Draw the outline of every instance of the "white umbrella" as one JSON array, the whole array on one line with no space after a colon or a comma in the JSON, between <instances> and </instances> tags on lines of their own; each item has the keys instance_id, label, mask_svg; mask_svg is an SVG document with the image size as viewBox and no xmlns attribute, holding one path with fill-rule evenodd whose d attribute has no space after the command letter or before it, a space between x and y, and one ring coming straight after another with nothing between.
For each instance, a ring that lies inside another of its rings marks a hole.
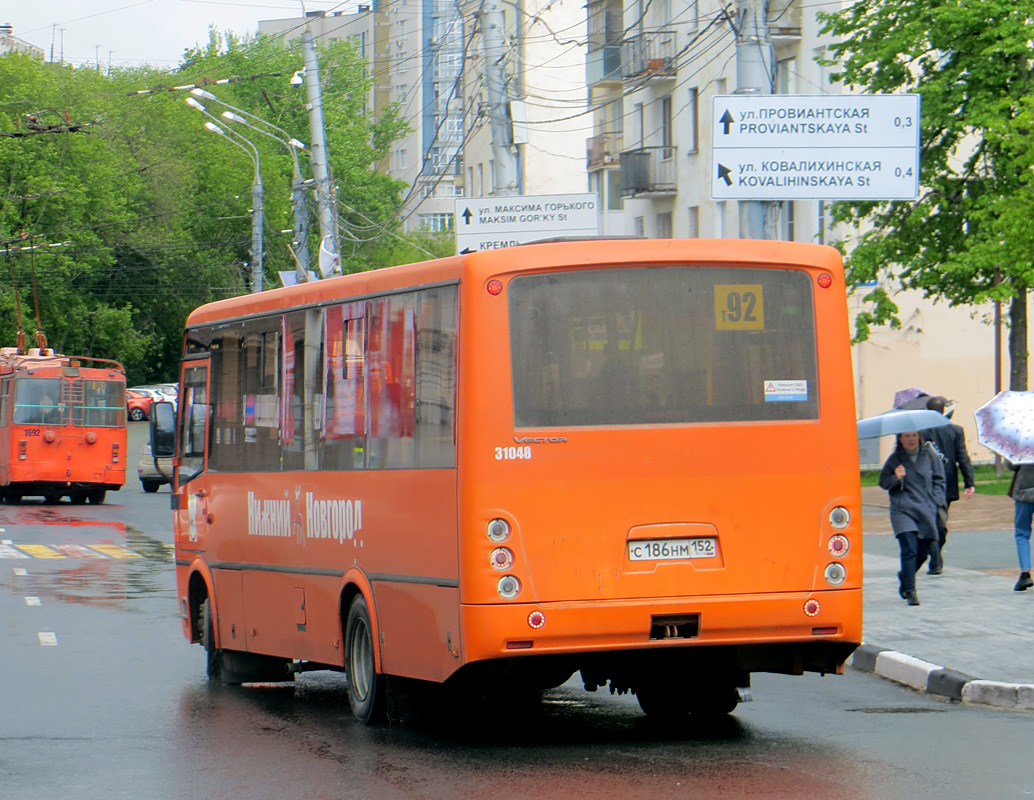
<instances>
[{"instance_id":1,"label":"white umbrella","mask_svg":"<svg viewBox=\"0 0 1034 800\"><path fill-rule=\"evenodd\" d=\"M1034 392L1003 391L974 412L980 442L994 452L1004 457L1015 464L1034 464Z\"/></svg>"},{"instance_id":2,"label":"white umbrella","mask_svg":"<svg viewBox=\"0 0 1034 800\"><path fill-rule=\"evenodd\" d=\"M896 409L875 416L859 420L857 424L858 439L876 438L881 436L911 431L919 431L951 424L949 419L939 412L925 409Z\"/></svg>"}]
</instances>

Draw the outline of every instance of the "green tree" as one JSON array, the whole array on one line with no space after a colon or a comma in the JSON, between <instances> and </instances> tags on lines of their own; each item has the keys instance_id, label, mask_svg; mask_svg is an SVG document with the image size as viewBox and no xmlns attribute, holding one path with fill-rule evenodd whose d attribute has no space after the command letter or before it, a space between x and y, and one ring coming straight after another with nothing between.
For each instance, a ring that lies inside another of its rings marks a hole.
<instances>
[{"instance_id":1,"label":"green tree","mask_svg":"<svg viewBox=\"0 0 1034 800\"><path fill-rule=\"evenodd\" d=\"M861 235L848 260L850 279L859 283L891 275L902 285L958 306L993 299L1009 302L1011 389L1028 388L1026 296L1034 280L1034 137L1034 100L1029 42L1034 38L1034 0L859 0L838 13L822 14L825 31L834 35L831 79L871 93L917 92L921 97L921 196L914 202L845 202L834 205L834 219L858 226ZM857 337L864 340L873 324L899 325L889 292L882 286L866 296L874 306L858 317Z\"/></svg>"}]
</instances>

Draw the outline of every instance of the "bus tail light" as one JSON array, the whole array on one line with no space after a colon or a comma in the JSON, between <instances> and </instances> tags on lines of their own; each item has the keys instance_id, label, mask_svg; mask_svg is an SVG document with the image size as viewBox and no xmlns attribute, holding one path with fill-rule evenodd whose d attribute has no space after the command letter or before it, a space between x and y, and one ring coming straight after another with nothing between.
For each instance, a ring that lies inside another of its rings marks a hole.
<instances>
[{"instance_id":1,"label":"bus tail light","mask_svg":"<svg viewBox=\"0 0 1034 800\"><path fill-rule=\"evenodd\" d=\"M831 525L837 530L842 530L846 528L850 522L851 518L850 512L845 507L837 506L830 511L829 520Z\"/></svg>"},{"instance_id":2,"label":"bus tail light","mask_svg":"<svg viewBox=\"0 0 1034 800\"><path fill-rule=\"evenodd\" d=\"M809 599L804 605L803 610L806 615L812 617L816 616L821 612L821 607L818 601L814 599Z\"/></svg>"},{"instance_id":3,"label":"bus tail light","mask_svg":"<svg viewBox=\"0 0 1034 800\"><path fill-rule=\"evenodd\" d=\"M846 580L846 570L843 565L838 562L832 562L826 566L824 573L825 580L832 586L839 586Z\"/></svg>"},{"instance_id":4,"label":"bus tail light","mask_svg":"<svg viewBox=\"0 0 1034 800\"><path fill-rule=\"evenodd\" d=\"M490 521L487 527L487 536L492 542L500 543L506 540L510 534L510 525L506 520L497 518Z\"/></svg>"},{"instance_id":5,"label":"bus tail light","mask_svg":"<svg viewBox=\"0 0 1034 800\"><path fill-rule=\"evenodd\" d=\"M839 558L844 556L848 551L850 546L849 541L845 536L838 534L830 537L828 544L828 551L835 557Z\"/></svg>"},{"instance_id":6,"label":"bus tail light","mask_svg":"<svg viewBox=\"0 0 1034 800\"><path fill-rule=\"evenodd\" d=\"M831 287L834 279L830 273L822 272L817 278L817 282L820 288L827 289Z\"/></svg>"},{"instance_id":7,"label":"bus tail light","mask_svg":"<svg viewBox=\"0 0 1034 800\"><path fill-rule=\"evenodd\" d=\"M112 455L111 457L112 463L119 463L120 459L120 448L118 443L113 443L112 448Z\"/></svg>"},{"instance_id":8,"label":"bus tail light","mask_svg":"<svg viewBox=\"0 0 1034 800\"><path fill-rule=\"evenodd\" d=\"M537 610L529 613L528 622L529 626L534 629L540 629L545 625L546 619L543 612Z\"/></svg>"},{"instance_id":9,"label":"bus tail light","mask_svg":"<svg viewBox=\"0 0 1034 800\"><path fill-rule=\"evenodd\" d=\"M24 439L19 442L19 460L27 460L27 443Z\"/></svg>"},{"instance_id":10,"label":"bus tail light","mask_svg":"<svg viewBox=\"0 0 1034 800\"><path fill-rule=\"evenodd\" d=\"M497 585L497 590L500 596L506 599L513 599L520 593L521 587L520 581L515 577L511 575L505 575L499 581Z\"/></svg>"},{"instance_id":11,"label":"bus tail light","mask_svg":"<svg viewBox=\"0 0 1034 800\"><path fill-rule=\"evenodd\" d=\"M504 547L494 549L490 556L490 562L493 567L498 570L505 570L511 568L514 562L514 555L512 551Z\"/></svg>"}]
</instances>

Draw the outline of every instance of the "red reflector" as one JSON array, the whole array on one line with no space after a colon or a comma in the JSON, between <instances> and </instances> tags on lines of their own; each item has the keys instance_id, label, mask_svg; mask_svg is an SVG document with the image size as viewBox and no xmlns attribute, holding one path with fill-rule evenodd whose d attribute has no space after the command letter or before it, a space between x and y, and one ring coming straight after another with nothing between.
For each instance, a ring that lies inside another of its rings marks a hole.
<instances>
[{"instance_id":1,"label":"red reflector","mask_svg":"<svg viewBox=\"0 0 1034 800\"><path fill-rule=\"evenodd\" d=\"M501 282L497 280L493 279L487 283L486 288L489 294L495 296L501 294L503 288Z\"/></svg>"},{"instance_id":2,"label":"red reflector","mask_svg":"<svg viewBox=\"0 0 1034 800\"><path fill-rule=\"evenodd\" d=\"M525 649L529 649L533 647L533 641L528 640L526 641L510 641L506 642L506 649L510 650Z\"/></svg>"},{"instance_id":3,"label":"red reflector","mask_svg":"<svg viewBox=\"0 0 1034 800\"><path fill-rule=\"evenodd\" d=\"M833 281L833 277L828 273L822 273L817 277L817 282L820 288L827 289L832 285Z\"/></svg>"},{"instance_id":4,"label":"red reflector","mask_svg":"<svg viewBox=\"0 0 1034 800\"><path fill-rule=\"evenodd\" d=\"M835 635L837 632L837 626L830 626L828 627L814 627L812 630L812 635L818 636Z\"/></svg>"}]
</instances>

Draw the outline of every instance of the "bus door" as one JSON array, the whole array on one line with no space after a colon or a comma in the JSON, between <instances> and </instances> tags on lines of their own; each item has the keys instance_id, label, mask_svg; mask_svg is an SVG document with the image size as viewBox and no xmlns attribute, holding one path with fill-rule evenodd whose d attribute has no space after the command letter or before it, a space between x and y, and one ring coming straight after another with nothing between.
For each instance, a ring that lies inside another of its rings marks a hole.
<instances>
[{"instance_id":1,"label":"bus door","mask_svg":"<svg viewBox=\"0 0 1034 800\"><path fill-rule=\"evenodd\" d=\"M209 384L210 362L205 359L184 364L181 380L180 401L179 461L177 471L177 489L181 498L179 507L180 523L177 527L178 549L204 553L209 525L211 521L211 484L207 470L211 413Z\"/></svg>"}]
</instances>

